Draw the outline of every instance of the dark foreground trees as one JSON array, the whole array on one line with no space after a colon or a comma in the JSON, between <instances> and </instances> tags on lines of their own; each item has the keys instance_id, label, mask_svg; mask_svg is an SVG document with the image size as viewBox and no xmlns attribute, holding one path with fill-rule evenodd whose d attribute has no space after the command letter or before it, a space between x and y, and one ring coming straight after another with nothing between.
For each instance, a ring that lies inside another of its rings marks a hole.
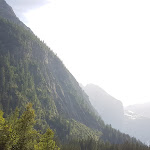
<instances>
[{"instance_id":1,"label":"dark foreground trees","mask_svg":"<svg viewBox=\"0 0 150 150\"><path fill-rule=\"evenodd\" d=\"M69 142L68 144L64 145L63 144L62 150L150 150L150 148L147 146L143 144L143 145L139 143L131 142L126 142L122 144L111 144L108 142L104 143L104 142L100 140L101 141L96 141L90 138L86 140L74 140Z\"/></svg>"}]
</instances>

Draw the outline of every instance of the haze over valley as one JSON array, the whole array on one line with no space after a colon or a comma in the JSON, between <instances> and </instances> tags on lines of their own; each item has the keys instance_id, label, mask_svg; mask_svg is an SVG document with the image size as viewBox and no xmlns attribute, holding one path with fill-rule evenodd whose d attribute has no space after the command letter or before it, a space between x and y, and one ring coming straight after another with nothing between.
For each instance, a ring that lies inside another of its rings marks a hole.
<instances>
[{"instance_id":1,"label":"haze over valley","mask_svg":"<svg viewBox=\"0 0 150 150\"><path fill-rule=\"evenodd\" d=\"M149 2L133 1L119 2L121 1L104 1L66 0L62 1L58 0L14 0L0 0L0 150L104 150L149 150L150 138L149 134L150 128L150 103L149 87L150 83L148 67L150 63L148 54L149 46L149 23L146 18L149 11ZM140 25L138 21L143 21ZM144 104L134 104L139 102Z\"/></svg>"},{"instance_id":2,"label":"haze over valley","mask_svg":"<svg viewBox=\"0 0 150 150\"><path fill-rule=\"evenodd\" d=\"M150 112L149 114L150 108L150 103L140 104L123 107L123 106L122 102L116 99L110 95L105 91L98 86L93 84L89 84L85 86L85 87L81 85L82 89L86 92L90 99L91 103L100 115L105 122L105 123L110 124L111 124L112 127L130 135L131 136L135 137L142 141L143 143L150 144L150 136L148 131L150 130Z\"/></svg>"}]
</instances>

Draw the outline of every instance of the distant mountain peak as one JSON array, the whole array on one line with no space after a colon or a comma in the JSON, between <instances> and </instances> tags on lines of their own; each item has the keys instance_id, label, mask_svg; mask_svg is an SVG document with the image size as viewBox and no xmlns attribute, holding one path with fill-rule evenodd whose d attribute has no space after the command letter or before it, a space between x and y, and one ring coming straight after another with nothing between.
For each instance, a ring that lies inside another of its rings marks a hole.
<instances>
[{"instance_id":1,"label":"distant mountain peak","mask_svg":"<svg viewBox=\"0 0 150 150\"><path fill-rule=\"evenodd\" d=\"M11 113L17 106L22 111L24 110L26 105L30 102L32 103L35 110L37 120L35 129L44 130L49 126L56 131L58 137L64 142L69 139L72 139L77 137L81 139L91 137L98 140L100 138L111 143L119 144L128 141L133 140L127 135L125 135L111 128L111 126L106 126L101 118L97 114L91 104L87 96L79 86L79 84L55 54L29 30L26 30L27 27L17 18L12 9L4 0L0 0L0 109L3 110L6 116ZM110 99L107 95L102 95L101 101L104 96L107 96L102 102L107 102L102 106L110 106L109 110L113 107L113 113L107 115L110 119L113 118L119 119L118 114L122 114L122 111L116 113L115 110L119 110L122 106L116 104L116 99L111 101L115 102L110 104Z\"/></svg>"},{"instance_id":2,"label":"distant mountain peak","mask_svg":"<svg viewBox=\"0 0 150 150\"><path fill-rule=\"evenodd\" d=\"M15 14L11 6L8 5L5 0L0 0L0 17L1 17L10 21L18 25L20 25L26 28L26 29L30 29L24 25L24 22L23 24Z\"/></svg>"},{"instance_id":3,"label":"distant mountain peak","mask_svg":"<svg viewBox=\"0 0 150 150\"><path fill-rule=\"evenodd\" d=\"M121 121L122 123L124 113L123 106L122 102L116 99L110 95L104 90L97 85L92 84L88 84L83 88L89 97L90 100L92 104L97 111L106 123L110 124L114 127L118 129L120 129L122 125Z\"/></svg>"},{"instance_id":4,"label":"distant mountain peak","mask_svg":"<svg viewBox=\"0 0 150 150\"><path fill-rule=\"evenodd\" d=\"M12 21L14 21L15 18L15 20L18 19L15 14L11 6L8 5L5 0L0 0L0 16L6 19L8 19Z\"/></svg>"}]
</instances>

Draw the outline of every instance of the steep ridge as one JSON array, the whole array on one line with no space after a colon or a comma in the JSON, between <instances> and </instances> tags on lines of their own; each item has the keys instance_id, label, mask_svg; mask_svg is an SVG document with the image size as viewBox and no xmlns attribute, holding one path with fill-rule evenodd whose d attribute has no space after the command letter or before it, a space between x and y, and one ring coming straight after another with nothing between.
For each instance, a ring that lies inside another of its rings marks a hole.
<instances>
[{"instance_id":1,"label":"steep ridge","mask_svg":"<svg viewBox=\"0 0 150 150\"><path fill-rule=\"evenodd\" d=\"M17 17L14 12L12 8L8 5L7 4L5 0L0 0L0 16L3 18L7 19L12 22L22 26L27 29L29 30L30 29L26 27Z\"/></svg>"},{"instance_id":2,"label":"steep ridge","mask_svg":"<svg viewBox=\"0 0 150 150\"><path fill-rule=\"evenodd\" d=\"M80 88L78 84L74 78L65 67L55 54L44 44L37 39L32 33L28 32L22 28L13 25L5 21L1 20L0 25L0 48L1 54L0 58L1 62L0 66L1 76L1 97L2 109L6 112L10 112L10 110L14 110L17 106L20 107L24 106L30 100L35 106L37 111L38 107L45 109L44 115L48 118L60 115L65 117L74 119L89 126L89 127L100 128L95 118L94 119L95 114L94 110L91 105L87 97ZM15 98L15 102L11 100ZM43 115L40 116L43 117Z\"/></svg>"},{"instance_id":3,"label":"steep ridge","mask_svg":"<svg viewBox=\"0 0 150 150\"><path fill-rule=\"evenodd\" d=\"M30 102L32 103L37 115L36 117L37 121L36 124L36 128L44 130L49 125L56 130L57 135L63 140L70 138L78 137L85 138L89 137L94 137L98 139L100 136L104 141L108 141L112 143L122 143L126 141L137 141L131 138L127 135L123 134L116 130L111 128L111 126L106 126L101 118L97 114L95 110L92 106L88 98L88 97L80 87L78 83L56 55L42 42L31 32L29 31L23 26L16 23L9 18L0 14L0 83L0 108L5 112L5 116L11 113L17 107L23 111L27 103ZM11 9L8 9L6 13L10 14ZM8 5L1 0L0 5L3 4Z\"/></svg>"},{"instance_id":4,"label":"steep ridge","mask_svg":"<svg viewBox=\"0 0 150 150\"><path fill-rule=\"evenodd\" d=\"M124 116L124 110L122 102L118 100L111 96L102 89L96 85L92 84L88 84L83 88L89 97L90 100L95 109L96 109L104 121L105 123L110 124L115 128L118 129L122 129L123 122Z\"/></svg>"},{"instance_id":5,"label":"steep ridge","mask_svg":"<svg viewBox=\"0 0 150 150\"><path fill-rule=\"evenodd\" d=\"M80 123L84 124L92 129L87 129L90 131L90 135L93 134L92 128L93 129L99 129L103 128L104 124L100 117L95 114L95 111L91 105L86 94L82 90L75 79L66 68L55 54L42 42L31 32L26 30L22 25L20 26L14 22L10 22L10 20L6 17L0 19L0 86L0 108L7 114L11 113L16 107L20 107L23 112L25 106L28 102L32 102L36 111L38 121L36 127L40 129L45 127L51 124L52 128L56 127L64 130L62 127L58 126L58 123L68 127L63 127L69 132L69 128L75 121L79 122L81 128L83 127ZM70 120L70 124L64 123L66 119ZM5 12L5 14L10 14L11 12ZM68 134L72 134L71 130ZM12 9L7 9L9 11Z\"/></svg>"},{"instance_id":6,"label":"steep ridge","mask_svg":"<svg viewBox=\"0 0 150 150\"><path fill-rule=\"evenodd\" d=\"M96 109L101 116L105 123L110 124L115 128L118 129L123 132L130 135L130 136L135 137L144 143L148 145L149 145L150 141L150 136L148 132L146 131L149 131L150 123L149 113L150 107L149 103L143 104L138 104L125 107L125 111L124 109L121 102L120 102L111 96L98 86L91 84L89 84L84 87L85 86L80 85L85 91L89 97L90 100L92 104Z\"/></svg>"}]
</instances>

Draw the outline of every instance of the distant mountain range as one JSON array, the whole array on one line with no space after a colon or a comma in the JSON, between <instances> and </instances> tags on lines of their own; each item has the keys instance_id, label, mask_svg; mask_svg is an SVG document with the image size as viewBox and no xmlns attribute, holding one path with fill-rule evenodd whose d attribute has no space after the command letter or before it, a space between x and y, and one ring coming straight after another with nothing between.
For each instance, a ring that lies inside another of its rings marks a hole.
<instances>
[{"instance_id":1,"label":"distant mountain range","mask_svg":"<svg viewBox=\"0 0 150 150\"><path fill-rule=\"evenodd\" d=\"M126 134L122 133L118 130L114 129L110 125L106 125L103 120L110 124L114 127L121 129L123 125L123 119L124 119L122 103L97 87L86 86L85 91L79 86L79 84L55 53L43 42L27 27L17 18L12 9L4 0L0 0L0 111L0 133L5 132L0 135L0 150L14 149L9 147L9 142L17 147L18 143L14 142L21 138L20 144L31 144L33 142L28 136L28 129L32 127L28 124L25 124L26 131L18 137L17 132L11 133L18 130L21 134L21 129L25 126L21 125L19 129L17 124L14 131L11 123L15 124L15 121L21 122L18 118L21 113L25 111L27 104L32 103L35 111L36 123L32 131L37 130L42 133L46 131L48 127L55 130L55 138L62 144L69 144L68 149L64 148L66 150L80 150L78 149L86 150L114 150L126 147L127 146L131 149L136 146L144 148L144 150L148 150L147 146ZM50 144L46 137L50 139L54 136L47 134L47 137L44 133L40 142L40 145L36 145L36 150L44 142L45 143ZM96 101L90 102L88 95L84 92L91 91L91 97ZM96 109L92 106L91 102L95 105L97 105ZM76 143L82 148L76 148ZM7 115L10 120L5 122L5 118L7 121ZM34 116L34 111L30 111L33 112L30 115ZM9 127L4 123L8 123L10 128L6 128ZM23 150L26 147L21 146ZM28 138L23 137L25 134ZM13 114L16 118L12 118ZM32 118L30 122L34 122ZM28 115L25 116L28 120ZM13 137L8 135L15 135ZM25 142L27 140L31 143ZM26 122L22 122L23 125ZM15 140L12 138L16 137ZM100 115L104 118L102 119ZM99 146L99 149L96 146Z\"/></svg>"},{"instance_id":2,"label":"distant mountain range","mask_svg":"<svg viewBox=\"0 0 150 150\"><path fill-rule=\"evenodd\" d=\"M150 102L149 102L142 104L138 104L132 105L125 107L126 110L130 110L145 117L150 118Z\"/></svg>"},{"instance_id":3,"label":"distant mountain range","mask_svg":"<svg viewBox=\"0 0 150 150\"><path fill-rule=\"evenodd\" d=\"M93 84L89 84L84 87L85 86L81 86L87 94L88 95L91 102L91 103L100 115L106 124L111 124L112 126L113 127L122 131L123 132L135 137L145 143L148 144L150 143L150 135L148 131L150 131L150 103L143 104L139 104L133 105L123 108L123 106L122 102L118 100L111 96L106 92L98 86Z\"/></svg>"},{"instance_id":4,"label":"distant mountain range","mask_svg":"<svg viewBox=\"0 0 150 150\"><path fill-rule=\"evenodd\" d=\"M150 135L148 131L150 131L150 118L146 117L145 117L130 110L125 110L124 119L123 130L122 130L123 132L135 137L140 140L144 143L148 145L150 144Z\"/></svg>"},{"instance_id":5,"label":"distant mountain range","mask_svg":"<svg viewBox=\"0 0 150 150\"><path fill-rule=\"evenodd\" d=\"M94 107L98 112L102 118L105 122L107 124L111 124L114 128L122 130L123 121L124 111L122 102L116 99L110 95L102 89L96 85L92 84L89 84L82 88L84 89L84 90L87 94L88 95L91 102Z\"/></svg>"},{"instance_id":6,"label":"distant mountain range","mask_svg":"<svg viewBox=\"0 0 150 150\"><path fill-rule=\"evenodd\" d=\"M64 142L70 139L86 139L90 137L95 140L101 139L105 142L108 141L111 143L120 144L126 142L133 143L137 141L127 135L104 124L104 122L98 114L94 107L92 106L86 93L82 90L77 81L51 49L44 44L36 35L17 18L12 9L4 0L0 0L0 109L4 111L4 116L11 115L17 106L23 113L28 102L32 103L36 114L36 123L35 128L44 131L49 126L56 131L57 137L63 142ZM118 104L117 109L120 109L121 104L118 100L114 104L110 102L111 106L108 108L110 109ZM113 116L118 115L114 110ZM106 111L104 114L107 116Z\"/></svg>"}]
</instances>

